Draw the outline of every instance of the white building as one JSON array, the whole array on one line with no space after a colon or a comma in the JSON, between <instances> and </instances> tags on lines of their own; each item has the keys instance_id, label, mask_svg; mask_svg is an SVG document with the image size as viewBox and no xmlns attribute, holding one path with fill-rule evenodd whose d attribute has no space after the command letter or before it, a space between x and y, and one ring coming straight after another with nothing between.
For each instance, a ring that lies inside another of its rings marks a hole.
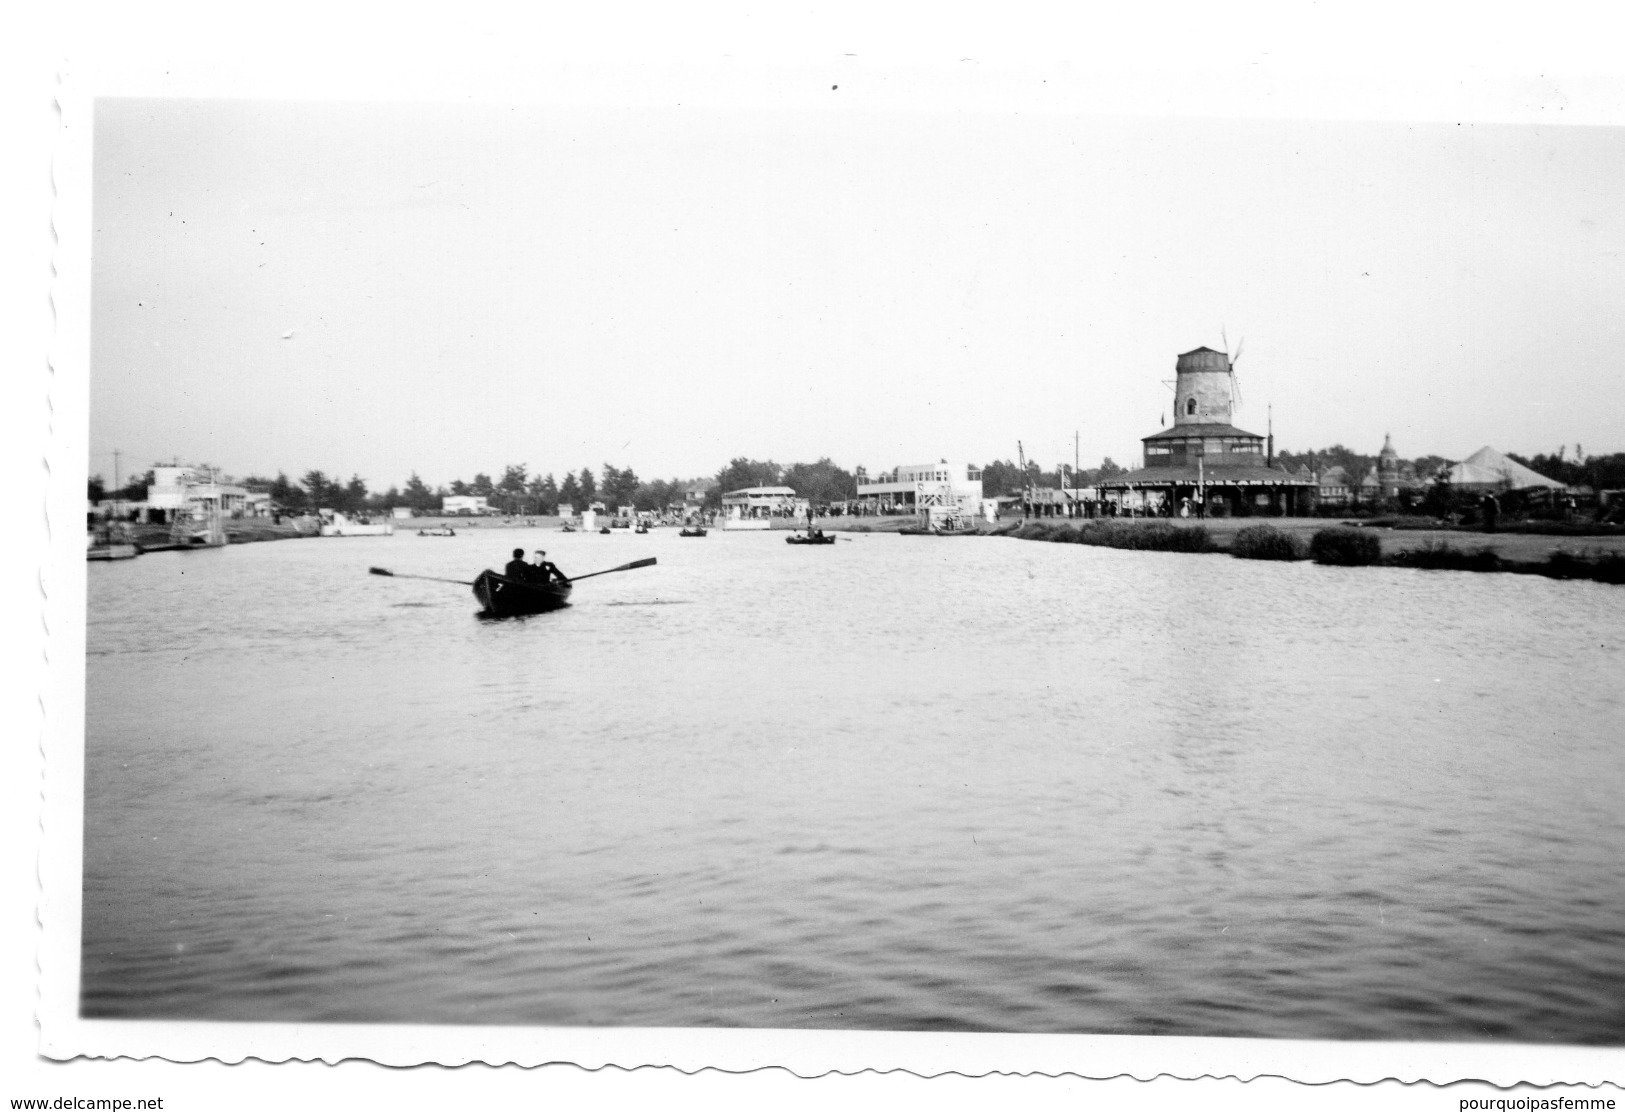
<instances>
[{"instance_id":1,"label":"white building","mask_svg":"<svg viewBox=\"0 0 1625 1112\"><path fill-rule=\"evenodd\" d=\"M448 495L443 498L442 514L449 515L470 516L491 514L495 512L489 505L487 496L457 495Z\"/></svg>"},{"instance_id":2,"label":"white building","mask_svg":"<svg viewBox=\"0 0 1625 1112\"><path fill-rule=\"evenodd\" d=\"M158 465L153 468L154 480L147 490L146 507L148 511L162 511L167 519L179 512L201 518L217 510L226 516L236 517L269 514L269 496L252 496L248 490L212 468L174 465Z\"/></svg>"},{"instance_id":3,"label":"white building","mask_svg":"<svg viewBox=\"0 0 1625 1112\"><path fill-rule=\"evenodd\" d=\"M790 516L804 511L804 502L798 499L794 490L787 486L761 486L741 489L725 493L722 497L723 512L731 517L736 508L740 516L747 518L763 518L775 516Z\"/></svg>"},{"instance_id":4,"label":"white building","mask_svg":"<svg viewBox=\"0 0 1625 1112\"><path fill-rule=\"evenodd\" d=\"M932 506L953 507L968 518L981 514L983 497L982 474L980 467L964 463L951 464L944 460L934 464L902 465L892 471L862 478L856 485L860 512L870 514L897 513L918 514Z\"/></svg>"}]
</instances>

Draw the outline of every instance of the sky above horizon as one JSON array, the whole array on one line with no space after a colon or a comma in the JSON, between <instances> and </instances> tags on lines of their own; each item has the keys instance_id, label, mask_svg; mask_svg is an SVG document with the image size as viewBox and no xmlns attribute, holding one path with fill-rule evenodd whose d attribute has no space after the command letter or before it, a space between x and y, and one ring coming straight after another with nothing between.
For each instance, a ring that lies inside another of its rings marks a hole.
<instances>
[{"instance_id":1,"label":"sky above horizon","mask_svg":"<svg viewBox=\"0 0 1625 1112\"><path fill-rule=\"evenodd\" d=\"M1113 118L1005 112L781 111L222 100L99 100L94 135L90 471L111 479L115 448L125 477L160 460L208 462L237 475L323 470L383 489L415 471L433 486L524 462L534 474L628 465L645 479L712 475L733 456L884 468L920 461L1014 459L1017 440L1045 467L1073 459L1138 464L1141 438L1169 414L1175 354L1243 339L1238 426L1263 433L1271 410L1278 448L1300 451L1339 443L1373 455L1390 432L1400 455L1462 458L1486 444L1512 453L1625 451L1625 377L1617 373L1625 290L1625 128Z\"/></svg>"}]
</instances>

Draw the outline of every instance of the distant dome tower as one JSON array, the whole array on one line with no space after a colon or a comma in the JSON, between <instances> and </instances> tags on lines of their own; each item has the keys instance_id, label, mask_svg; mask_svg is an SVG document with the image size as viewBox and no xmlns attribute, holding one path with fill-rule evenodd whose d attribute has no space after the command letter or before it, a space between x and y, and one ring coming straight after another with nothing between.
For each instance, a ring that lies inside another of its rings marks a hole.
<instances>
[{"instance_id":1,"label":"distant dome tower","mask_svg":"<svg viewBox=\"0 0 1625 1112\"><path fill-rule=\"evenodd\" d=\"M1215 351L1205 346L1177 356L1175 394L1175 425L1204 424L1231 425L1233 416L1233 386L1231 362L1227 353Z\"/></svg>"},{"instance_id":2,"label":"distant dome tower","mask_svg":"<svg viewBox=\"0 0 1625 1112\"><path fill-rule=\"evenodd\" d=\"M1391 442L1391 435L1385 432L1385 442L1379 453L1376 464L1377 479L1382 498L1398 498L1400 486L1400 471L1398 455Z\"/></svg>"}]
</instances>

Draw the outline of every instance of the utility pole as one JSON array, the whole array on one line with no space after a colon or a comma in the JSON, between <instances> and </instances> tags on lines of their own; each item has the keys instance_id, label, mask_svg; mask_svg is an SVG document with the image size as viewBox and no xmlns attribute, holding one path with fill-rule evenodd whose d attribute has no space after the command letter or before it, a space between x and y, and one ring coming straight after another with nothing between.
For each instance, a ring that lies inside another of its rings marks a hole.
<instances>
[{"instance_id":1,"label":"utility pole","mask_svg":"<svg viewBox=\"0 0 1625 1112\"><path fill-rule=\"evenodd\" d=\"M116 448L113 451L115 479L112 496L115 501L118 499L118 493L121 488L120 475L120 461L121 451Z\"/></svg>"},{"instance_id":2,"label":"utility pole","mask_svg":"<svg viewBox=\"0 0 1625 1112\"><path fill-rule=\"evenodd\" d=\"M1082 516L1077 511L1082 510L1079 504L1079 490L1077 477L1081 471L1080 440L1081 430L1075 430L1075 451L1073 488L1074 516Z\"/></svg>"},{"instance_id":3,"label":"utility pole","mask_svg":"<svg viewBox=\"0 0 1625 1112\"><path fill-rule=\"evenodd\" d=\"M1026 520L1032 501L1032 487L1030 475L1026 462L1022 443L1018 439L1018 460L1022 474L1023 510L1023 520Z\"/></svg>"}]
</instances>

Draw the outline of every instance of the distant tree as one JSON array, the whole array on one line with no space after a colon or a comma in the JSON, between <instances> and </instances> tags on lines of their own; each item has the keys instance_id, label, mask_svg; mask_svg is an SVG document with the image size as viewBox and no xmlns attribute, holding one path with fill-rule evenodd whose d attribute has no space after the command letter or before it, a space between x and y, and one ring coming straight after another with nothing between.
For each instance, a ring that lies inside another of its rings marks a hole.
<instances>
[{"instance_id":1,"label":"distant tree","mask_svg":"<svg viewBox=\"0 0 1625 1112\"><path fill-rule=\"evenodd\" d=\"M619 502L618 494L621 482L621 473L619 469L606 462L600 469L597 490L599 496L612 511Z\"/></svg>"},{"instance_id":2,"label":"distant tree","mask_svg":"<svg viewBox=\"0 0 1625 1112\"><path fill-rule=\"evenodd\" d=\"M104 500L107 496L103 478L99 474L90 476L87 486L87 499L92 504L96 504Z\"/></svg>"},{"instance_id":3,"label":"distant tree","mask_svg":"<svg viewBox=\"0 0 1625 1112\"><path fill-rule=\"evenodd\" d=\"M1111 457L1107 456L1103 458L1101 466L1095 472L1095 476L1092 481L1098 482L1128 473L1128 469L1118 465Z\"/></svg>"},{"instance_id":4,"label":"distant tree","mask_svg":"<svg viewBox=\"0 0 1625 1112\"><path fill-rule=\"evenodd\" d=\"M780 485L782 469L773 461L757 461L737 456L717 474L719 494L750 487Z\"/></svg>"},{"instance_id":5,"label":"distant tree","mask_svg":"<svg viewBox=\"0 0 1625 1112\"><path fill-rule=\"evenodd\" d=\"M856 497L856 480L854 476L836 465L826 456L813 463L795 463L785 470L782 479L783 484L791 487L799 497L805 498L817 504L825 504L849 500Z\"/></svg>"},{"instance_id":6,"label":"distant tree","mask_svg":"<svg viewBox=\"0 0 1625 1112\"><path fill-rule=\"evenodd\" d=\"M439 500L414 470L406 482L402 496L402 501L416 515L424 515L439 508Z\"/></svg>"},{"instance_id":7,"label":"distant tree","mask_svg":"<svg viewBox=\"0 0 1625 1112\"><path fill-rule=\"evenodd\" d=\"M527 495L530 499L535 513L549 515L556 514L559 493L553 477L550 472L547 476L537 476L532 478L527 485Z\"/></svg>"},{"instance_id":8,"label":"distant tree","mask_svg":"<svg viewBox=\"0 0 1625 1112\"><path fill-rule=\"evenodd\" d=\"M145 501L147 494L147 490L155 481L155 472L150 469L138 477L132 477L120 490L112 492L112 496L125 501Z\"/></svg>"},{"instance_id":9,"label":"distant tree","mask_svg":"<svg viewBox=\"0 0 1625 1112\"><path fill-rule=\"evenodd\" d=\"M1021 490L1023 480L1019 467L1010 460L996 460L981 467L984 495L991 498L1018 494Z\"/></svg>"},{"instance_id":10,"label":"distant tree","mask_svg":"<svg viewBox=\"0 0 1625 1112\"><path fill-rule=\"evenodd\" d=\"M633 469L619 469L606 462L601 469L602 480L599 486L600 496L611 509L623 505L634 504L639 485L639 479Z\"/></svg>"},{"instance_id":11,"label":"distant tree","mask_svg":"<svg viewBox=\"0 0 1625 1112\"><path fill-rule=\"evenodd\" d=\"M1429 482L1442 470L1451 466L1451 461L1436 455L1423 455L1411 461L1412 472L1418 481Z\"/></svg>"},{"instance_id":12,"label":"distant tree","mask_svg":"<svg viewBox=\"0 0 1625 1112\"><path fill-rule=\"evenodd\" d=\"M323 471L314 469L306 472L301 481L304 491L304 500L306 508L311 512L323 508L332 508L333 499L339 488L336 483L330 482Z\"/></svg>"},{"instance_id":13,"label":"distant tree","mask_svg":"<svg viewBox=\"0 0 1625 1112\"><path fill-rule=\"evenodd\" d=\"M576 476L572 473L567 473L565 479L558 489L558 500L561 506L567 506L573 509L580 509L584 504L579 484Z\"/></svg>"},{"instance_id":14,"label":"distant tree","mask_svg":"<svg viewBox=\"0 0 1625 1112\"><path fill-rule=\"evenodd\" d=\"M578 481L579 495L584 503L589 503L597 497L597 484L591 469L583 468L579 474Z\"/></svg>"},{"instance_id":15,"label":"distant tree","mask_svg":"<svg viewBox=\"0 0 1625 1112\"><path fill-rule=\"evenodd\" d=\"M657 480L641 483L634 498L634 505L641 512L661 513L669 507L682 501L683 485L680 480L674 478L670 480Z\"/></svg>"},{"instance_id":16,"label":"distant tree","mask_svg":"<svg viewBox=\"0 0 1625 1112\"><path fill-rule=\"evenodd\" d=\"M496 494L496 489L489 475L484 473L476 473L470 485L470 493L476 496L482 496L488 499L493 498Z\"/></svg>"},{"instance_id":17,"label":"distant tree","mask_svg":"<svg viewBox=\"0 0 1625 1112\"><path fill-rule=\"evenodd\" d=\"M452 496L469 496L472 492L469 484L459 479L455 479L450 483L449 492Z\"/></svg>"},{"instance_id":18,"label":"distant tree","mask_svg":"<svg viewBox=\"0 0 1625 1112\"><path fill-rule=\"evenodd\" d=\"M268 492L273 506L282 511L291 511L299 508L304 504L305 496L283 471L279 471L276 477L269 483Z\"/></svg>"},{"instance_id":19,"label":"distant tree","mask_svg":"<svg viewBox=\"0 0 1625 1112\"><path fill-rule=\"evenodd\" d=\"M367 507L368 491L367 485L358 475L352 474L351 480L346 484L340 497L343 509L347 512L360 512Z\"/></svg>"},{"instance_id":20,"label":"distant tree","mask_svg":"<svg viewBox=\"0 0 1625 1112\"><path fill-rule=\"evenodd\" d=\"M509 464L505 466L503 477L496 487L500 505L509 513L524 513L527 507L526 492L528 467L523 464Z\"/></svg>"}]
</instances>

